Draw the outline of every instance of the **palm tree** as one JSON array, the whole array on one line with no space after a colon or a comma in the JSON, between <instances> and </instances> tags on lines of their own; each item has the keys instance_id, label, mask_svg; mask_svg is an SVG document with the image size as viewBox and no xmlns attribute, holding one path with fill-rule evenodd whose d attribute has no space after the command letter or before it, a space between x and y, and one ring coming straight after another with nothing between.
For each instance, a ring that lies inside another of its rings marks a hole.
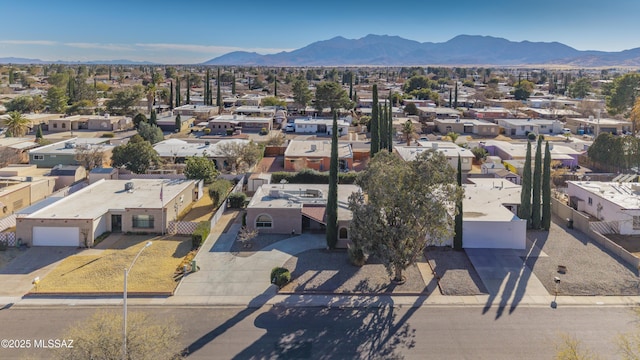
<instances>
[{"instance_id":1,"label":"palm tree","mask_svg":"<svg viewBox=\"0 0 640 360\"><path fill-rule=\"evenodd\" d=\"M447 136L454 144L459 136L459 134L454 132L448 132L446 136Z\"/></svg>"},{"instance_id":2,"label":"palm tree","mask_svg":"<svg viewBox=\"0 0 640 360\"><path fill-rule=\"evenodd\" d=\"M10 116L3 121L3 122L6 127L6 132L11 134L11 136L20 137L24 136L27 132L30 124L30 120L23 116L19 111L13 111L8 114Z\"/></svg>"},{"instance_id":3,"label":"palm tree","mask_svg":"<svg viewBox=\"0 0 640 360\"><path fill-rule=\"evenodd\" d=\"M410 146L411 141L415 132L415 129L411 120L407 120L404 124L403 126L403 130L402 130L405 137L406 138L407 146Z\"/></svg>"}]
</instances>

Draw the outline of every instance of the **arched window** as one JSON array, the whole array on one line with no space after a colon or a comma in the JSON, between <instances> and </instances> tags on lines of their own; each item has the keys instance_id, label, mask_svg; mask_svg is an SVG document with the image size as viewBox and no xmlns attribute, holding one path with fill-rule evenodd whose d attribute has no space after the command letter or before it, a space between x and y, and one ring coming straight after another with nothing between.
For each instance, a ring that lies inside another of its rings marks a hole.
<instances>
[{"instance_id":1,"label":"arched window","mask_svg":"<svg viewBox=\"0 0 640 360\"><path fill-rule=\"evenodd\" d=\"M265 214L261 214L263 215L259 215L256 219L256 228L271 228L272 226L272 219L269 215Z\"/></svg>"},{"instance_id":2,"label":"arched window","mask_svg":"<svg viewBox=\"0 0 640 360\"><path fill-rule=\"evenodd\" d=\"M341 227L339 231L339 238L342 239L347 239L348 237L348 229L344 227Z\"/></svg>"}]
</instances>

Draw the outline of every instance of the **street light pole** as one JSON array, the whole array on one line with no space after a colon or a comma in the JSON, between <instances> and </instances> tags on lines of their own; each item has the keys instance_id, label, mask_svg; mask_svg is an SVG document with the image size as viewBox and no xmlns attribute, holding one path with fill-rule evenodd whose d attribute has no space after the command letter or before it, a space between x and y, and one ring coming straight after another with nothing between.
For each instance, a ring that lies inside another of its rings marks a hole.
<instances>
[{"instance_id":1,"label":"street light pole","mask_svg":"<svg viewBox=\"0 0 640 360\"><path fill-rule=\"evenodd\" d=\"M127 281L129 272L144 249L150 246L153 242L149 241L140 250L137 254L128 268L124 268L124 280L123 303L123 360L127 360Z\"/></svg>"}]
</instances>

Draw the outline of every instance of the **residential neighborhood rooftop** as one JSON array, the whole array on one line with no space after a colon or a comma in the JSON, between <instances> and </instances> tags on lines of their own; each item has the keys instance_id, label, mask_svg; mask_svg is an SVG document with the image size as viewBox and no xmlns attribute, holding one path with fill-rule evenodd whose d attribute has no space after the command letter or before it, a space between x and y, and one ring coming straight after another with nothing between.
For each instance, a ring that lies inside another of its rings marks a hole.
<instances>
[{"instance_id":1,"label":"residential neighborhood rooftop","mask_svg":"<svg viewBox=\"0 0 640 360\"><path fill-rule=\"evenodd\" d=\"M572 184L587 191L614 203L624 209L640 209L640 184L633 182L620 182L578 181L568 181Z\"/></svg>"},{"instance_id":2,"label":"residential neighborhood rooftop","mask_svg":"<svg viewBox=\"0 0 640 360\"><path fill-rule=\"evenodd\" d=\"M267 184L259 187L249 203L248 207L255 208L301 208L304 206L320 206L325 207L327 203L328 189L328 184ZM360 189L357 185L345 184L338 185L338 220L350 220L352 217L351 212L348 208L348 199L350 195Z\"/></svg>"},{"instance_id":3,"label":"residential neighborhood rooftop","mask_svg":"<svg viewBox=\"0 0 640 360\"><path fill-rule=\"evenodd\" d=\"M444 153L447 158L460 156L470 158L475 157L470 150L459 146L454 143L445 141L418 141L419 146L396 146L394 147L399 156L406 161L412 161L421 153L430 149L433 149Z\"/></svg>"},{"instance_id":4,"label":"residential neighborhood rooftop","mask_svg":"<svg viewBox=\"0 0 640 360\"><path fill-rule=\"evenodd\" d=\"M219 148L225 144L234 143L241 144L245 144L249 143L249 140L239 139L227 139L221 140L215 143L201 142L189 142L178 139L169 139L156 143L153 147L161 157L180 157L197 156L218 157L225 156Z\"/></svg>"},{"instance_id":5,"label":"residential neighborhood rooftop","mask_svg":"<svg viewBox=\"0 0 640 360\"><path fill-rule=\"evenodd\" d=\"M192 183L192 180L135 179L127 180L107 180L101 179L85 188L31 214L27 217L66 219L95 219L112 209L140 208L151 209L158 209L162 206L161 193L165 202L175 197ZM133 183L133 189L129 191L125 189L125 183Z\"/></svg>"},{"instance_id":6,"label":"residential neighborhood rooftop","mask_svg":"<svg viewBox=\"0 0 640 360\"><path fill-rule=\"evenodd\" d=\"M463 217L464 221L508 221L518 217L515 214L504 206L505 204L520 205L521 186L504 179L469 178L472 184L464 184Z\"/></svg>"},{"instance_id":7,"label":"residential neighborhood rooftop","mask_svg":"<svg viewBox=\"0 0 640 360\"><path fill-rule=\"evenodd\" d=\"M331 153L331 141L327 140L291 140L285 151L285 157L294 157L298 156L303 157L330 157ZM350 144L342 143L338 143L338 158L353 158L353 152Z\"/></svg>"}]
</instances>

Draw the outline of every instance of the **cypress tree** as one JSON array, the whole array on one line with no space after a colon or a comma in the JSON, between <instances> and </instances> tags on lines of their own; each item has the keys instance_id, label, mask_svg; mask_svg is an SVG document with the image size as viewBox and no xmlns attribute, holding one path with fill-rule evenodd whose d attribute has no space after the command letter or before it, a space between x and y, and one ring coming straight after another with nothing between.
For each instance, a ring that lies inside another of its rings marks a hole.
<instances>
[{"instance_id":1,"label":"cypress tree","mask_svg":"<svg viewBox=\"0 0 640 360\"><path fill-rule=\"evenodd\" d=\"M387 131L388 133L387 116L387 106L385 101L384 107L379 103L379 116L380 120L379 124L380 130L380 149L387 149L388 147L387 141L388 137Z\"/></svg>"},{"instance_id":2,"label":"cypress tree","mask_svg":"<svg viewBox=\"0 0 640 360\"><path fill-rule=\"evenodd\" d=\"M205 83L204 98L203 100L205 105L211 105L209 102L210 82L210 73L209 69L207 69L205 79Z\"/></svg>"},{"instance_id":3,"label":"cypress tree","mask_svg":"<svg viewBox=\"0 0 640 360\"><path fill-rule=\"evenodd\" d=\"M236 81L235 74L233 74L232 87L232 94L235 95L236 93Z\"/></svg>"},{"instance_id":4,"label":"cypress tree","mask_svg":"<svg viewBox=\"0 0 640 360\"><path fill-rule=\"evenodd\" d=\"M543 166L542 196L543 200L542 207L542 228L548 231L550 227L551 219L551 161L550 146L547 140L545 148L545 156Z\"/></svg>"},{"instance_id":5,"label":"cypress tree","mask_svg":"<svg viewBox=\"0 0 640 360\"><path fill-rule=\"evenodd\" d=\"M532 227L535 229L539 229L541 225L541 191L542 169L542 136L538 136L537 147L535 156L535 160L533 178L533 185L532 192L533 196L532 205Z\"/></svg>"},{"instance_id":6,"label":"cypress tree","mask_svg":"<svg viewBox=\"0 0 640 360\"><path fill-rule=\"evenodd\" d=\"M109 66L108 71L108 78L110 82L112 79L112 68L113 67Z\"/></svg>"},{"instance_id":7,"label":"cypress tree","mask_svg":"<svg viewBox=\"0 0 640 360\"><path fill-rule=\"evenodd\" d=\"M40 141L43 137L42 129L40 124L39 123L36 133L36 142Z\"/></svg>"},{"instance_id":8,"label":"cypress tree","mask_svg":"<svg viewBox=\"0 0 640 360\"><path fill-rule=\"evenodd\" d=\"M353 100L353 82L352 77L350 72L349 77L350 85L349 92L349 96L350 100Z\"/></svg>"},{"instance_id":9,"label":"cypress tree","mask_svg":"<svg viewBox=\"0 0 640 360\"><path fill-rule=\"evenodd\" d=\"M15 79L14 79L15 77L14 72L12 67L9 71L9 84L13 84Z\"/></svg>"},{"instance_id":10,"label":"cypress tree","mask_svg":"<svg viewBox=\"0 0 640 360\"><path fill-rule=\"evenodd\" d=\"M452 91L453 90L449 89L449 108L452 108Z\"/></svg>"},{"instance_id":11,"label":"cypress tree","mask_svg":"<svg viewBox=\"0 0 640 360\"><path fill-rule=\"evenodd\" d=\"M455 229L453 244L454 249L461 250L463 245L462 241L463 233L463 209L462 198L456 204ZM460 154L458 154L457 175L457 183L460 188L462 185L462 172L461 159Z\"/></svg>"},{"instance_id":12,"label":"cypress tree","mask_svg":"<svg viewBox=\"0 0 640 360\"><path fill-rule=\"evenodd\" d=\"M181 122L181 118L180 114L177 114L175 120L175 128L176 132L180 132L182 123Z\"/></svg>"},{"instance_id":13,"label":"cypress tree","mask_svg":"<svg viewBox=\"0 0 640 360\"><path fill-rule=\"evenodd\" d=\"M217 80L216 78L217 85L216 102L216 106L220 107L219 108L219 110L222 106L221 92L220 81L220 68L218 68L217 71Z\"/></svg>"},{"instance_id":14,"label":"cypress tree","mask_svg":"<svg viewBox=\"0 0 640 360\"><path fill-rule=\"evenodd\" d=\"M175 103L176 102L175 106L178 107L182 106L181 105L180 90L180 80L178 77L176 85Z\"/></svg>"},{"instance_id":15,"label":"cypress tree","mask_svg":"<svg viewBox=\"0 0 640 360\"><path fill-rule=\"evenodd\" d=\"M458 83L456 80L455 86L454 103L454 108L457 108L458 106Z\"/></svg>"},{"instance_id":16,"label":"cypress tree","mask_svg":"<svg viewBox=\"0 0 640 360\"><path fill-rule=\"evenodd\" d=\"M169 103L169 107L172 111L173 108L174 100L174 94L173 81L170 81L170 90Z\"/></svg>"},{"instance_id":17,"label":"cypress tree","mask_svg":"<svg viewBox=\"0 0 640 360\"><path fill-rule=\"evenodd\" d=\"M277 77L278 76L274 77L274 97L277 97Z\"/></svg>"},{"instance_id":18,"label":"cypress tree","mask_svg":"<svg viewBox=\"0 0 640 360\"><path fill-rule=\"evenodd\" d=\"M388 129L387 133L388 137L387 142L389 154L393 152L393 129L392 106L391 102L388 109L387 120ZM391 99L391 91L390 94L389 98Z\"/></svg>"},{"instance_id":19,"label":"cypress tree","mask_svg":"<svg viewBox=\"0 0 640 360\"><path fill-rule=\"evenodd\" d=\"M521 204L518 213L518 217L523 220L527 222L528 229L531 225L531 175L531 143L527 140L527 149L524 167L523 172L522 182L521 199Z\"/></svg>"},{"instance_id":20,"label":"cypress tree","mask_svg":"<svg viewBox=\"0 0 640 360\"><path fill-rule=\"evenodd\" d=\"M191 86L190 81L191 76L190 72L187 77L187 82L186 99L186 104L190 104L190 90Z\"/></svg>"},{"instance_id":21,"label":"cypress tree","mask_svg":"<svg viewBox=\"0 0 640 360\"><path fill-rule=\"evenodd\" d=\"M373 95L372 114L370 122L371 141L370 150L370 155L372 159L380 149L379 147L380 143L379 119L378 108L378 97L377 84L373 84Z\"/></svg>"},{"instance_id":22,"label":"cypress tree","mask_svg":"<svg viewBox=\"0 0 640 360\"><path fill-rule=\"evenodd\" d=\"M338 193L338 135L337 114L334 110L333 119L331 151L329 177L329 186L327 203L326 214L327 223L326 226L326 237L327 247L331 249L335 249L338 238Z\"/></svg>"},{"instance_id":23,"label":"cypress tree","mask_svg":"<svg viewBox=\"0 0 640 360\"><path fill-rule=\"evenodd\" d=\"M150 115L149 122L150 125L156 125L157 127L157 115L155 109L153 109Z\"/></svg>"}]
</instances>

